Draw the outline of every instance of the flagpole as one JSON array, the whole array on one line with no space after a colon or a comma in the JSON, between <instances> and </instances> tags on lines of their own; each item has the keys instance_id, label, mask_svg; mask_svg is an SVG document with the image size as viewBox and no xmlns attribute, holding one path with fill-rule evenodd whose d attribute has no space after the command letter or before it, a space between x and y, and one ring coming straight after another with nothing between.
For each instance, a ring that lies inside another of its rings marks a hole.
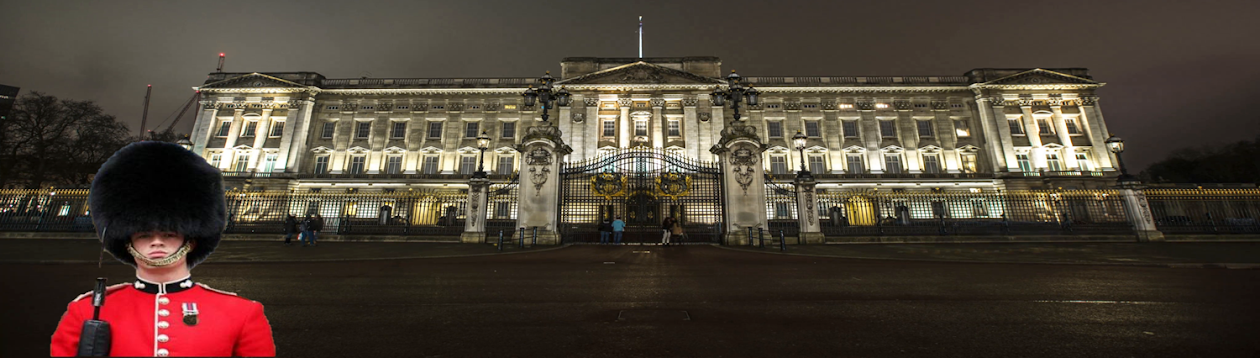
<instances>
[{"instance_id":1,"label":"flagpole","mask_svg":"<svg viewBox=\"0 0 1260 358\"><path fill-rule=\"evenodd\" d=\"M638 32L639 42L639 58L643 58L642 35L643 37L643 25L642 16L639 16L639 28Z\"/></svg>"}]
</instances>

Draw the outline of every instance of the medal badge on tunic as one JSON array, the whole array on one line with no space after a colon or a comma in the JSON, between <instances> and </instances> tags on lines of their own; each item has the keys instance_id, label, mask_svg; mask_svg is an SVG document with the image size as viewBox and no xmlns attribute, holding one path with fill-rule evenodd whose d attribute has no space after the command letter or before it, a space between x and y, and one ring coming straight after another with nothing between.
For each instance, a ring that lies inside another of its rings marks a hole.
<instances>
[{"instance_id":1,"label":"medal badge on tunic","mask_svg":"<svg viewBox=\"0 0 1260 358\"><path fill-rule=\"evenodd\" d=\"M196 303L182 303L183 315L183 321L186 325L190 326L194 326L198 324L198 317L199 313Z\"/></svg>"}]
</instances>

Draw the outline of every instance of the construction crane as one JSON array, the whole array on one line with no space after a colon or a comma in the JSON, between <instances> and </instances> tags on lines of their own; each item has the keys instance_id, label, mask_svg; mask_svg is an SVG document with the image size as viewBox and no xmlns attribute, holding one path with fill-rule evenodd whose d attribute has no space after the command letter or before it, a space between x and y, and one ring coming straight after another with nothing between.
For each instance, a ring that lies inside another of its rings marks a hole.
<instances>
[{"instance_id":1,"label":"construction crane","mask_svg":"<svg viewBox=\"0 0 1260 358\"><path fill-rule=\"evenodd\" d=\"M201 95L200 91L195 91L194 93L180 110L169 115L160 123L154 127L156 129L162 128L165 124L165 128L155 132L154 129L147 130L149 140L160 140L173 141L177 139L173 129L178 123L187 116L195 117L197 112L191 110L191 116L189 110L197 105L201 99Z\"/></svg>"}]
</instances>

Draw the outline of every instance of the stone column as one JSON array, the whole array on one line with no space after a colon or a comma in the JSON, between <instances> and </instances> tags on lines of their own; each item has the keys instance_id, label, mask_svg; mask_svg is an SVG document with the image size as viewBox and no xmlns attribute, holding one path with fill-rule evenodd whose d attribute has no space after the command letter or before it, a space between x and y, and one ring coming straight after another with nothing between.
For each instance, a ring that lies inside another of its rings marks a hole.
<instances>
[{"instance_id":1,"label":"stone column","mask_svg":"<svg viewBox=\"0 0 1260 358\"><path fill-rule=\"evenodd\" d=\"M668 133L668 127L662 117L662 112L665 102L665 100L661 98L651 98L649 102L652 109L652 118L649 127L649 132L652 136L652 146L656 148L662 148Z\"/></svg>"},{"instance_id":2,"label":"stone column","mask_svg":"<svg viewBox=\"0 0 1260 358\"><path fill-rule=\"evenodd\" d=\"M1009 123L1005 116L1005 101L1001 95L992 97L977 97L977 103L981 117L981 124L987 143L993 143L988 147L994 149L991 156L995 171L1004 167L1006 172L1018 172L1018 163L1015 156Z\"/></svg>"},{"instance_id":3,"label":"stone column","mask_svg":"<svg viewBox=\"0 0 1260 358\"><path fill-rule=\"evenodd\" d=\"M1138 242L1157 242L1165 240L1163 233L1158 230L1155 225L1149 204L1144 194L1137 185L1121 183L1121 191L1125 205L1125 209L1130 222L1133 226L1138 237Z\"/></svg>"},{"instance_id":4,"label":"stone column","mask_svg":"<svg viewBox=\"0 0 1260 358\"><path fill-rule=\"evenodd\" d=\"M762 154L766 148L757 134L755 128L738 122L734 122L729 126L723 129L718 143L710 150L723 164L723 182L725 205L723 209L725 218L724 236L723 240L725 245L748 245L748 231L750 227L754 232L758 228L767 228L766 205L764 182L764 169L761 162Z\"/></svg>"},{"instance_id":5,"label":"stone column","mask_svg":"<svg viewBox=\"0 0 1260 358\"><path fill-rule=\"evenodd\" d=\"M554 126L541 125L529 127L516 148L522 155L522 162L518 193L518 217L517 228L524 227L528 235L532 235L534 227L538 228L538 245L557 245L561 243L557 230L557 213L559 197L559 174L561 167L560 158L572 152L571 148L563 142L559 128Z\"/></svg>"},{"instance_id":6,"label":"stone column","mask_svg":"<svg viewBox=\"0 0 1260 358\"><path fill-rule=\"evenodd\" d=\"M270 118L274 110L273 108L262 109L262 114L256 126L254 141L251 146L251 156L249 164L247 164L247 170L257 172L258 166L262 161L261 157L265 156L263 149L265 143L269 136L270 128Z\"/></svg>"},{"instance_id":7,"label":"stone column","mask_svg":"<svg viewBox=\"0 0 1260 358\"><path fill-rule=\"evenodd\" d=\"M1105 124L1103 123L1101 113L1097 111L1097 97L1093 97L1087 96L1077 100L1078 109L1080 116L1078 125L1084 128L1090 141L1091 147L1094 153L1094 157L1098 162L1099 171L1118 171L1118 168L1114 165L1115 161L1110 151L1106 148L1105 141L1109 134L1107 133Z\"/></svg>"},{"instance_id":8,"label":"stone column","mask_svg":"<svg viewBox=\"0 0 1260 358\"><path fill-rule=\"evenodd\" d=\"M819 223L815 189L816 183L813 177L803 177L798 174L794 181L796 189L797 208L799 229L798 244L820 244L825 242L825 237L821 232L821 228Z\"/></svg>"},{"instance_id":9,"label":"stone column","mask_svg":"<svg viewBox=\"0 0 1260 358\"><path fill-rule=\"evenodd\" d=\"M469 180L469 189L468 193L465 226L465 230L461 236L461 243L480 243L484 242L485 236L485 220L487 216L488 196L488 189L490 185L490 181L486 178L477 178L475 177Z\"/></svg>"},{"instance_id":10,"label":"stone column","mask_svg":"<svg viewBox=\"0 0 1260 358\"><path fill-rule=\"evenodd\" d=\"M189 139L194 143L193 152L206 158L205 149L211 136L211 132L217 130L216 123L217 106L215 102L211 100L204 100L199 103L203 109L194 125L194 130Z\"/></svg>"},{"instance_id":11,"label":"stone column","mask_svg":"<svg viewBox=\"0 0 1260 358\"><path fill-rule=\"evenodd\" d=\"M683 98L682 103L684 114L681 131L684 136L684 141L686 149L686 153L693 158L701 159L701 149L703 146L701 139L706 135L700 130L696 108L698 101L695 97L690 95Z\"/></svg>"},{"instance_id":12,"label":"stone column","mask_svg":"<svg viewBox=\"0 0 1260 358\"><path fill-rule=\"evenodd\" d=\"M588 97L583 99L586 110L586 115L584 120L586 124L585 131L584 142L575 143L581 147L584 154L579 156L579 160L584 160L598 156L598 150L599 140L602 135L603 125L603 119L599 117L599 108L600 102L597 94L592 94Z\"/></svg>"},{"instance_id":13,"label":"stone column","mask_svg":"<svg viewBox=\"0 0 1260 358\"><path fill-rule=\"evenodd\" d=\"M229 168L233 168L237 153L233 148L235 147L244 123L243 115L244 109L238 108L234 110L232 123L230 127L227 139L225 142L223 155L220 164L220 169L227 172Z\"/></svg>"},{"instance_id":14,"label":"stone column","mask_svg":"<svg viewBox=\"0 0 1260 358\"><path fill-rule=\"evenodd\" d=\"M1034 168L1038 170L1047 168L1047 162L1044 148L1041 141L1039 127L1032 114L1030 101L1021 99L1020 107L1022 114L1022 122L1024 125L1026 135L1032 148L1030 154L1030 160Z\"/></svg>"},{"instance_id":15,"label":"stone column","mask_svg":"<svg viewBox=\"0 0 1260 358\"><path fill-rule=\"evenodd\" d=\"M1061 105L1056 102L1050 106L1053 114L1051 119L1056 130L1060 143L1064 147L1062 151L1060 159L1064 166L1068 170L1081 170L1076 162L1075 157L1074 144L1073 144L1064 119L1062 113Z\"/></svg>"},{"instance_id":16,"label":"stone column","mask_svg":"<svg viewBox=\"0 0 1260 358\"><path fill-rule=\"evenodd\" d=\"M290 102L291 110L295 104L299 107L297 114L287 117L277 162L277 169L293 173L298 171L298 166L307 148L307 140L311 130L311 121L315 102L313 97L307 97L299 101L295 100Z\"/></svg>"},{"instance_id":17,"label":"stone column","mask_svg":"<svg viewBox=\"0 0 1260 358\"><path fill-rule=\"evenodd\" d=\"M618 101L620 112L620 117L618 121L619 132L618 143L620 148L627 148L630 146L632 129L633 122L629 116L632 100L629 98L620 98Z\"/></svg>"}]
</instances>

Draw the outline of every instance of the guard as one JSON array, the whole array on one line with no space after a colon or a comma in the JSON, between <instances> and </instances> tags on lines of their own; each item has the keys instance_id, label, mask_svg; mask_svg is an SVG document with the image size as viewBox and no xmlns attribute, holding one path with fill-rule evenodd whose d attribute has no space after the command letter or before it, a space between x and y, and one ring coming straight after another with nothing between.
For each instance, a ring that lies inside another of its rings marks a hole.
<instances>
[{"instance_id":1,"label":"guard","mask_svg":"<svg viewBox=\"0 0 1260 358\"><path fill-rule=\"evenodd\" d=\"M210 255L220 240L227 217L221 173L202 158L175 144L148 141L131 144L119 150L100 168L92 183L89 198L92 219L105 251L120 261L136 268L137 282L109 286L94 299L84 299L94 294L90 292L73 299L52 337L51 356L74 356L80 352L81 339L88 351L102 347L112 356L274 356L276 351L270 326L261 304L193 281L190 276L191 269ZM83 331L85 319L91 332ZM91 341L105 339L94 347Z\"/></svg>"}]
</instances>

